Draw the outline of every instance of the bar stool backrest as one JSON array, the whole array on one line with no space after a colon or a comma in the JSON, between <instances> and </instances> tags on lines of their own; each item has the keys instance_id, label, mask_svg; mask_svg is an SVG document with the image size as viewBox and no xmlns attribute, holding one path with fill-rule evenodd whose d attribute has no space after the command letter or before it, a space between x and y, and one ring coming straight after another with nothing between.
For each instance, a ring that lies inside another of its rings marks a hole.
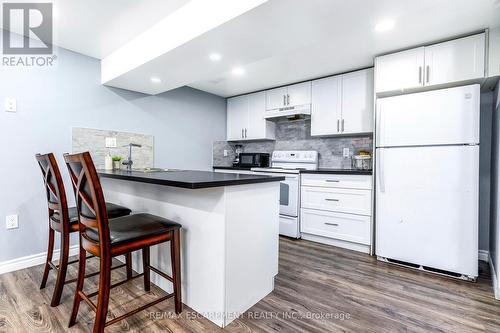
<instances>
[{"instance_id":1,"label":"bar stool backrest","mask_svg":"<svg viewBox=\"0 0 500 333\"><path fill-rule=\"evenodd\" d=\"M77 211L79 216L79 226L81 245L84 249L93 254L102 256L109 255L110 247L110 240L108 220L106 206L102 189L98 175L93 161L89 152L75 154L65 154L64 156L68 169L75 194ZM87 236L87 228L91 228L98 233L98 242Z\"/></svg>"},{"instance_id":2,"label":"bar stool backrest","mask_svg":"<svg viewBox=\"0 0 500 333\"><path fill-rule=\"evenodd\" d=\"M49 219L52 221L56 220L59 221L61 230L69 230L69 224L68 207L64 184L62 178L57 162L53 153L49 153L42 155L37 153L35 157L40 167L42 174L45 188L48 207ZM58 215L56 219L51 219L57 214Z\"/></svg>"}]
</instances>

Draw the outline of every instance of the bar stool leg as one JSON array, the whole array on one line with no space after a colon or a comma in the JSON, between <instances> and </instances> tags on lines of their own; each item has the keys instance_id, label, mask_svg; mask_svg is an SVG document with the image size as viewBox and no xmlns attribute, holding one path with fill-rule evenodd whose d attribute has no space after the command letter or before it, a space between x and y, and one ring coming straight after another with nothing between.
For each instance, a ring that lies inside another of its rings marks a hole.
<instances>
[{"instance_id":1,"label":"bar stool leg","mask_svg":"<svg viewBox=\"0 0 500 333\"><path fill-rule=\"evenodd\" d=\"M173 280L174 300L175 306L175 310L176 314L180 314L182 311L181 283L180 257L180 230L178 229L172 232L172 239L170 240L171 250L172 275Z\"/></svg>"},{"instance_id":2,"label":"bar stool leg","mask_svg":"<svg viewBox=\"0 0 500 333\"><path fill-rule=\"evenodd\" d=\"M54 242L54 231L53 229L49 227L49 231L48 246L47 255L45 264L44 271L40 287L40 289L44 289L45 288L49 272L51 268L48 263L52 261Z\"/></svg>"},{"instance_id":3,"label":"bar stool leg","mask_svg":"<svg viewBox=\"0 0 500 333\"><path fill-rule=\"evenodd\" d=\"M79 293L83 290L85 273L86 265L86 251L80 245L79 258L79 267L77 280L75 293L73 307L69 323L69 327L73 326L76 322L76 318L78 313L80 303L82 299Z\"/></svg>"},{"instance_id":4,"label":"bar stool leg","mask_svg":"<svg viewBox=\"0 0 500 333\"><path fill-rule=\"evenodd\" d=\"M98 301L97 303L96 316L93 331L93 333L100 333L104 332L104 331L108 309L110 286L111 264L111 257L109 255L100 257L100 269Z\"/></svg>"},{"instance_id":5,"label":"bar stool leg","mask_svg":"<svg viewBox=\"0 0 500 333\"><path fill-rule=\"evenodd\" d=\"M150 249L149 247L146 247L142 248L143 265L144 279L144 287L145 291L150 291L150 267L149 269L150 261Z\"/></svg>"},{"instance_id":6,"label":"bar stool leg","mask_svg":"<svg viewBox=\"0 0 500 333\"><path fill-rule=\"evenodd\" d=\"M69 251L69 234L65 234L64 232L61 232L60 258L57 274L56 282L52 299L51 306L54 307L59 305L63 289L65 283L68 263Z\"/></svg>"},{"instance_id":7,"label":"bar stool leg","mask_svg":"<svg viewBox=\"0 0 500 333\"><path fill-rule=\"evenodd\" d=\"M128 253L125 255L126 267L126 271L127 279L131 279L132 277L132 253Z\"/></svg>"}]
</instances>

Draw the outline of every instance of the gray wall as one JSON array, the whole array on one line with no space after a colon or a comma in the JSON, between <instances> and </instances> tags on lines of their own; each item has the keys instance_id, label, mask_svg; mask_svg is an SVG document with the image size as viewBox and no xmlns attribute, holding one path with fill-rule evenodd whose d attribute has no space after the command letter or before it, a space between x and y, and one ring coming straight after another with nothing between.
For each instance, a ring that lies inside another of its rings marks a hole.
<instances>
[{"instance_id":1,"label":"gray wall","mask_svg":"<svg viewBox=\"0 0 500 333\"><path fill-rule=\"evenodd\" d=\"M493 114L492 146L491 181L491 200L490 231L489 229L490 237L489 248L490 254L497 278L499 277L500 261L499 249L500 245L500 216L499 212L500 204L500 173L500 110L500 80L496 87L494 102L495 108ZM494 286L495 290L498 290L499 286Z\"/></svg>"},{"instance_id":2,"label":"gray wall","mask_svg":"<svg viewBox=\"0 0 500 333\"><path fill-rule=\"evenodd\" d=\"M0 261L16 258L46 251L47 235L47 211L40 171L33 156L38 152L54 152L62 164L62 153L71 151L71 127L107 129L153 135L155 143L155 166L160 167L191 169L210 169L212 165L212 141L225 139L225 99L187 87L155 96L151 96L105 87L100 84L100 65L98 60L58 48L58 67L51 69L25 69L0 67L0 152L2 157L0 161L0 181L2 193L0 203ZM3 101L6 96L17 98L18 113L3 113ZM7 214L19 214L19 229L6 231L4 221ZM67 190L71 190L66 177ZM70 192L68 198L74 198Z\"/></svg>"}]
</instances>

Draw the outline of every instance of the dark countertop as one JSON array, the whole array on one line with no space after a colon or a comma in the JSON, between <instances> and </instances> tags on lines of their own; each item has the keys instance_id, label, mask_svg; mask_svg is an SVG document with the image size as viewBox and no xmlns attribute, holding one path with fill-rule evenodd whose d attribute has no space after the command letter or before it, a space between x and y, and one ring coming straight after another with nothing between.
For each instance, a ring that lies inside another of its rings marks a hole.
<instances>
[{"instance_id":1,"label":"dark countertop","mask_svg":"<svg viewBox=\"0 0 500 333\"><path fill-rule=\"evenodd\" d=\"M320 168L316 170L301 170L300 173L307 174L342 174L363 175L372 175L372 170L366 170L346 169L324 168ZM213 169L236 170L243 170L250 171L250 168L246 168L226 166L214 166Z\"/></svg>"},{"instance_id":2,"label":"dark countertop","mask_svg":"<svg viewBox=\"0 0 500 333\"><path fill-rule=\"evenodd\" d=\"M123 170L114 171L98 170L99 177L118 179L139 182L162 185L191 189L196 189L247 184L271 182L284 180L284 177L277 176L251 175L224 173L220 173L205 171L184 170L172 171L149 172L133 171L131 172Z\"/></svg>"},{"instance_id":3,"label":"dark countertop","mask_svg":"<svg viewBox=\"0 0 500 333\"><path fill-rule=\"evenodd\" d=\"M312 174L343 174L362 175L372 175L373 171L371 170L366 170L348 169L344 169L324 168L320 168L316 170L301 170L301 173Z\"/></svg>"},{"instance_id":4,"label":"dark countertop","mask_svg":"<svg viewBox=\"0 0 500 333\"><path fill-rule=\"evenodd\" d=\"M244 167L226 166L213 166L213 169L217 169L232 170L239 170L250 171L251 168L249 167Z\"/></svg>"}]
</instances>

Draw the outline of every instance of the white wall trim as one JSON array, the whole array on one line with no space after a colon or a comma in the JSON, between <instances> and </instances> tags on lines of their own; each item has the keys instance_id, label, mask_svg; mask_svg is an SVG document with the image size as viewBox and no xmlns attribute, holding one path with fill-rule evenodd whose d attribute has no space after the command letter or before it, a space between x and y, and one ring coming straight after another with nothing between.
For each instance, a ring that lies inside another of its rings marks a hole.
<instances>
[{"instance_id":1,"label":"white wall trim","mask_svg":"<svg viewBox=\"0 0 500 333\"><path fill-rule=\"evenodd\" d=\"M36 254L22 257L0 262L0 274L2 274L14 271L39 265L44 264L46 260L47 252L44 252ZM70 246L69 252L69 256L73 256L78 254L79 250L79 244L75 244L77 245ZM59 258L60 252L58 249L54 251L53 257L53 261L58 260Z\"/></svg>"},{"instance_id":2,"label":"white wall trim","mask_svg":"<svg viewBox=\"0 0 500 333\"><path fill-rule=\"evenodd\" d=\"M492 281L492 285L494 292L495 298L498 300L500 300L500 290L499 286L495 269L493 261L490 255L489 256L489 264L491 272Z\"/></svg>"},{"instance_id":3,"label":"white wall trim","mask_svg":"<svg viewBox=\"0 0 500 333\"><path fill-rule=\"evenodd\" d=\"M489 251L485 250L479 250L478 253L478 258L480 261L489 262Z\"/></svg>"}]
</instances>

